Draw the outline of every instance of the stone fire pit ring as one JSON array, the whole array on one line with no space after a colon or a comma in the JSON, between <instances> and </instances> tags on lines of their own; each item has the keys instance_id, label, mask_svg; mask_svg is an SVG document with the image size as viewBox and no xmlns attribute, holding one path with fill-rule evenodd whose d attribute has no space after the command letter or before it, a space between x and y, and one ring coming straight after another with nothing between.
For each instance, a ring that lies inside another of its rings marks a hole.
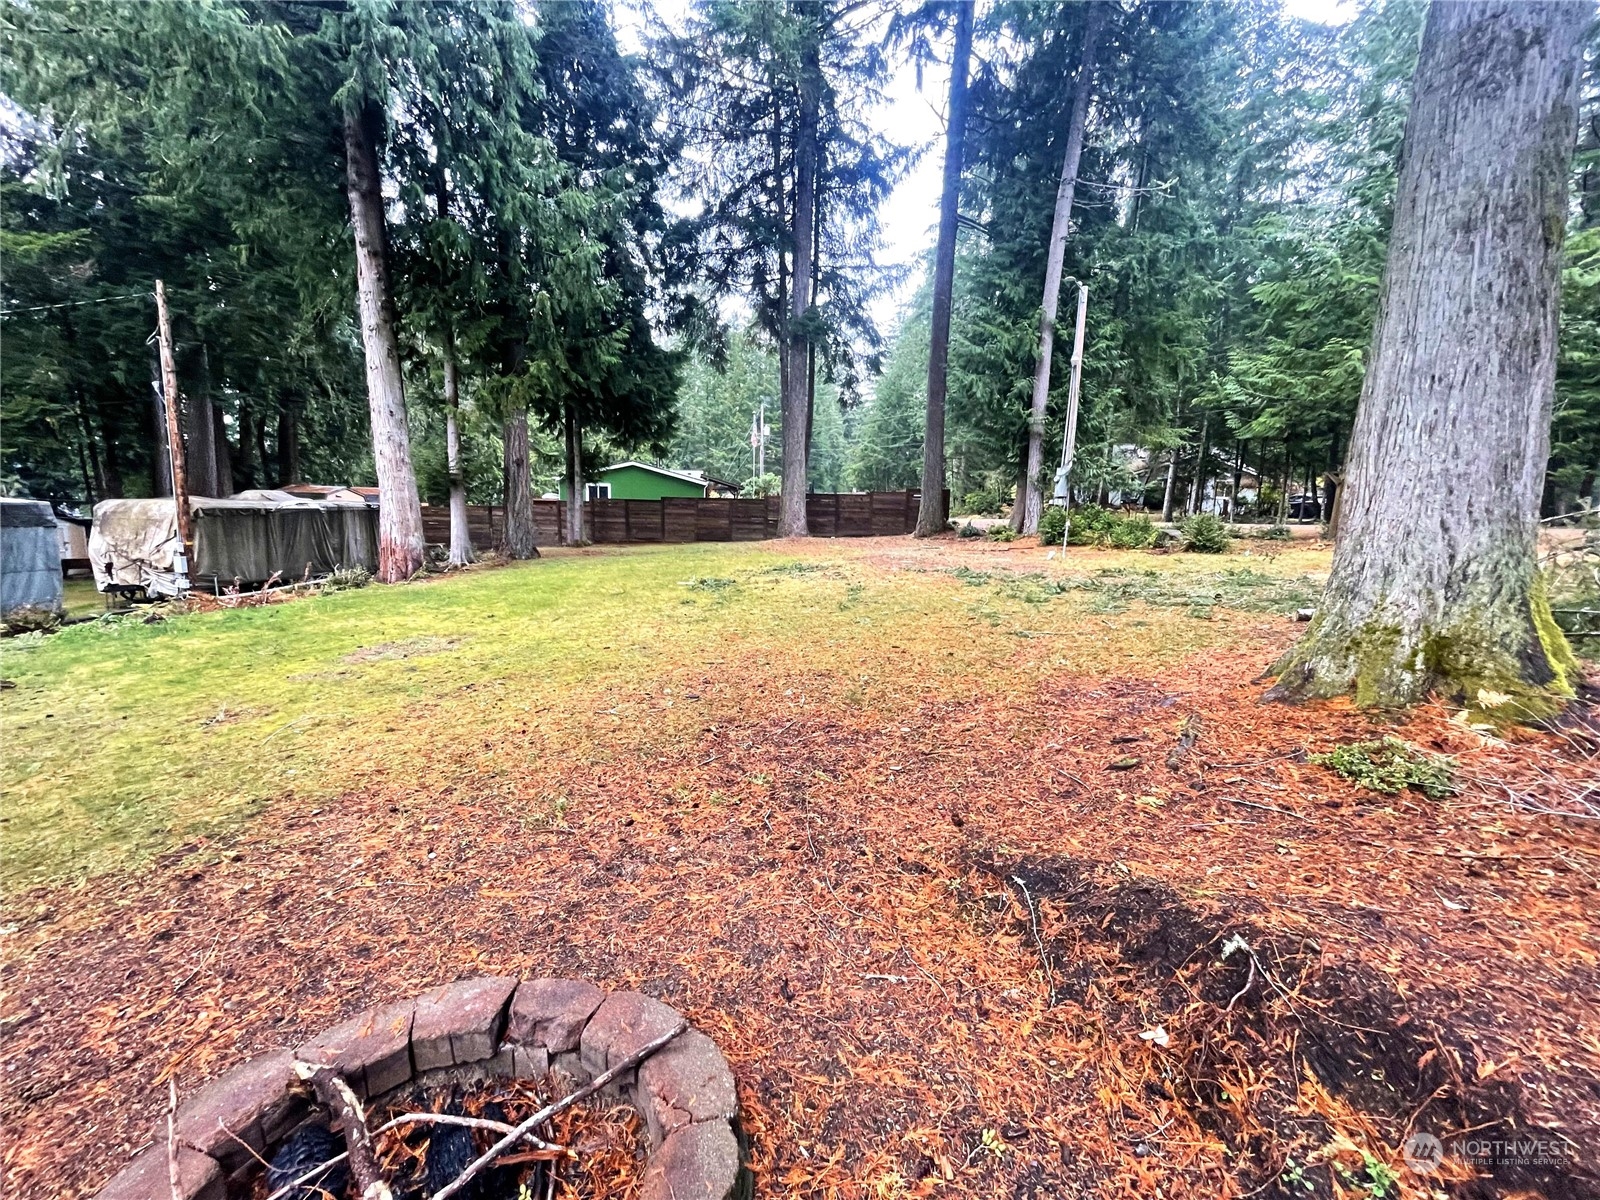
<instances>
[{"instance_id":1,"label":"stone fire pit ring","mask_svg":"<svg viewBox=\"0 0 1600 1200\"><path fill-rule=\"evenodd\" d=\"M553 1066L582 1086L685 1020L674 1008L637 992L607 992L586 981L551 978L476 977L437 987L411 999L369 1008L294 1049L274 1049L224 1074L180 1105L176 1114L180 1183L177 1200L224 1200L312 1111L314 1106L292 1074L295 1059L334 1066L370 1109L408 1085L540 1077ZM638 1066L618 1077L606 1090L632 1103L646 1121L650 1150L640 1200L726 1200L749 1189L734 1126L738 1105L732 1072L710 1037L691 1026ZM99 1200L171 1200L165 1116L152 1133L152 1143L98 1193Z\"/></svg>"}]
</instances>

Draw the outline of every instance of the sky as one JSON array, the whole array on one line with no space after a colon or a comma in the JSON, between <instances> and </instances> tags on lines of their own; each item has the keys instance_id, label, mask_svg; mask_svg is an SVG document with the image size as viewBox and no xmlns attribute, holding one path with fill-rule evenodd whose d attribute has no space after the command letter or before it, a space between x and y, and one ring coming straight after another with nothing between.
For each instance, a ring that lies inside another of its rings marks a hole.
<instances>
[{"instance_id":1,"label":"sky","mask_svg":"<svg viewBox=\"0 0 1600 1200\"><path fill-rule=\"evenodd\" d=\"M883 102L873 115L874 124L894 142L924 151L891 193L880 212L882 239L880 261L886 265L914 264L936 241L939 195L942 184L943 144L949 80L948 64L934 62L923 67L919 88L916 68L902 60L885 87ZM619 41L626 52L638 52L642 47L642 32L650 21L663 19L675 23L689 10L689 0L625 0L618 10L617 24ZM1325 24L1342 24L1355 16L1356 0L1285 0L1285 9L1294 16ZM899 287L882 293L871 305L874 319L886 337L893 334L901 310L921 281L914 270Z\"/></svg>"}]
</instances>

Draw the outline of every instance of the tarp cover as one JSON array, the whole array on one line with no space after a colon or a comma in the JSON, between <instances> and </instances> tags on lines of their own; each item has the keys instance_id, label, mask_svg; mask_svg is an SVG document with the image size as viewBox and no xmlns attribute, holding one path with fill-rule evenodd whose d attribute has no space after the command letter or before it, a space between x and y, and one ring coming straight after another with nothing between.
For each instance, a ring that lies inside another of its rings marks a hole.
<instances>
[{"instance_id":1,"label":"tarp cover","mask_svg":"<svg viewBox=\"0 0 1600 1200\"><path fill-rule=\"evenodd\" d=\"M48 502L0 498L0 612L7 615L20 608L36 608L59 612L63 607L60 543L53 511Z\"/></svg>"},{"instance_id":2,"label":"tarp cover","mask_svg":"<svg viewBox=\"0 0 1600 1200\"><path fill-rule=\"evenodd\" d=\"M376 512L359 503L303 499L263 490L224 499L192 497L194 552L189 574L193 586L207 589L264 583L275 575L287 582L324 575L341 566L375 568L377 555ZM108 500L97 505L89 552L98 588L138 586L153 594L174 595L178 590L173 564L178 544L172 500Z\"/></svg>"}]
</instances>

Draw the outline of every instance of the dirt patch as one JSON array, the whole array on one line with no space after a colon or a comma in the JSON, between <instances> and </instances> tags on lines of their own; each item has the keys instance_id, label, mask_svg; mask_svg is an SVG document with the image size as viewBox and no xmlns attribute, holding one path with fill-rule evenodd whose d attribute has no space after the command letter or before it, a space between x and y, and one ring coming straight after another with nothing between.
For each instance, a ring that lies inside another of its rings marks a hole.
<instances>
[{"instance_id":1,"label":"dirt patch","mask_svg":"<svg viewBox=\"0 0 1600 1200\"><path fill-rule=\"evenodd\" d=\"M447 638L430 636L385 642L362 648L343 656L341 661L352 664L364 664L376 662L401 660L420 656L444 653L453 650L463 643L466 639L458 637Z\"/></svg>"},{"instance_id":2,"label":"dirt patch","mask_svg":"<svg viewBox=\"0 0 1600 1200\"><path fill-rule=\"evenodd\" d=\"M1340 1135L1341 1128L1367 1124L1390 1145L1403 1145L1417 1130L1461 1131L1442 1140L1445 1156L1436 1176L1459 1197L1492 1197L1531 1190L1550 1199L1600 1197L1600 1177L1576 1164L1578 1148L1569 1137L1534 1125L1519 1086L1501 1077L1471 1043L1453 1034L1446 1015L1402 994L1385 975L1361 964L1326 965L1316 940L1272 932L1260 906L1236 906L1226 915L1201 912L1163 882L1070 857L1015 860L979 853L973 864L1006 887L1022 905L1012 919L1038 952L1055 1004L1097 1005L1115 1024L1159 1048L1151 1087L1190 1111L1199 1125L1227 1142L1244 1188L1252 1194L1313 1197L1393 1195L1399 1176Z\"/></svg>"}]
</instances>

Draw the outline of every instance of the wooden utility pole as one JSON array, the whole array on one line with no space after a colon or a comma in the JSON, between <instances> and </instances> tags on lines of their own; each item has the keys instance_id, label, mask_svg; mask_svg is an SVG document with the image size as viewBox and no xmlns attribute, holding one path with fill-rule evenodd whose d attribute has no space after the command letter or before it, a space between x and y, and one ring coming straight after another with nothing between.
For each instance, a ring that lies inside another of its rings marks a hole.
<instances>
[{"instance_id":1,"label":"wooden utility pole","mask_svg":"<svg viewBox=\"0 0 1600 1200\"><path fill-rule=\"evenodd\" d=\"M186 557L192 548L191 517L189 509L186 464L180 424L178 383L169 313L163 281L158 279L155 286L158 323L157 327L162 384L162 394L171 468L177 527Z\"/></svg>"}]
</instances>

